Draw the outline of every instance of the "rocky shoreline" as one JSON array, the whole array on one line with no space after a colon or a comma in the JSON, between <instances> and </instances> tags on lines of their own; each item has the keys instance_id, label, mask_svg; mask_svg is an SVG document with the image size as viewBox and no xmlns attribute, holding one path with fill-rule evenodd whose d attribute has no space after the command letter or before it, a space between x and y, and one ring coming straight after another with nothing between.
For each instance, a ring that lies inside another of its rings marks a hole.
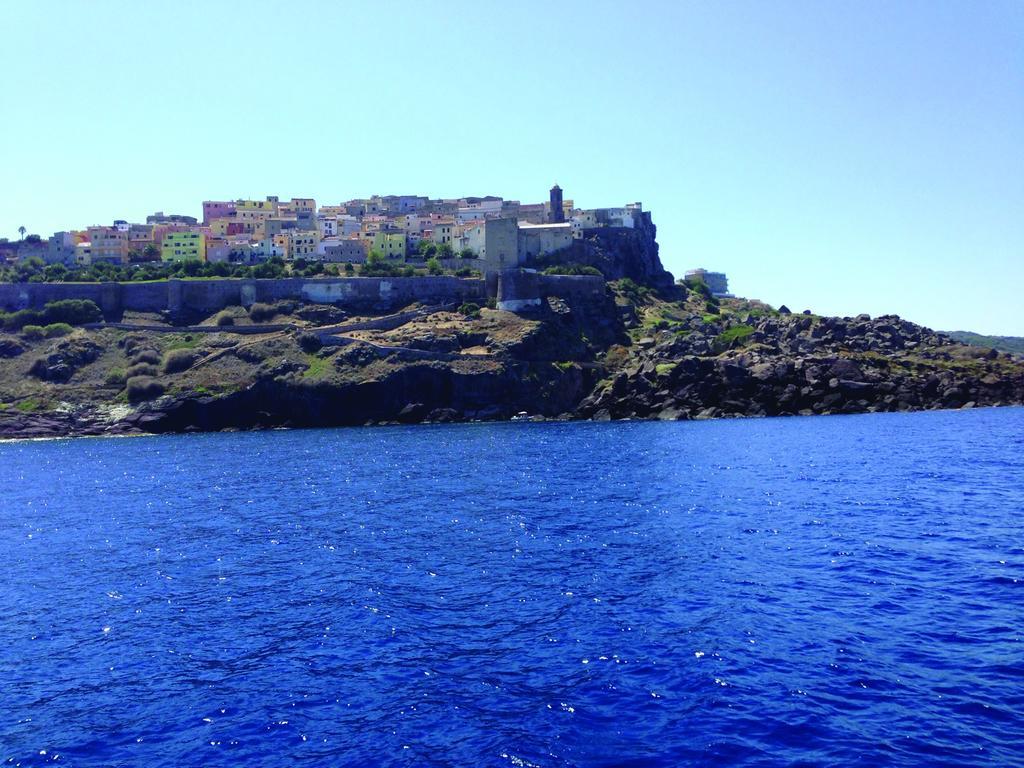
<instances>
[{"instance_id":1,"label":"rocky shoreline","mask_svg":"<svg viewBox=\"0 0 1024 768\"><path fill-rule=\"evenodd\" d=\"M248 334L218 332L211 317L207 333L163 329L161 333L131 331L131 325L85 330L55 340L31 340L9 335L0 338L0 439L286 428L506 420L524 411L537 420L687 419L864 413L1024 404L1024 361L1001 352L967 345L894 316L834 318L792 313L741 299L714 301L699 292L672 289L659 294L622 281L612 284L604 300L573 303L553 298L531 316L491 310L407 312L398 323L352 323L353 332L339 336L336 313L310 307L278 307L289 323L247 328ZM239 307L231 322L251 322Z\"/></svg>"}]
</instances>

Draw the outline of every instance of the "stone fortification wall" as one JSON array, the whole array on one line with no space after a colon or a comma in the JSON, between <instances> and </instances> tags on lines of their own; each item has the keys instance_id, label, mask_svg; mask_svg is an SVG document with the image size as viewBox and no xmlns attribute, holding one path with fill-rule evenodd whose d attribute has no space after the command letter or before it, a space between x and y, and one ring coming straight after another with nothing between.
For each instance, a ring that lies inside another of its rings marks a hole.
<instances>
[{"instance_id":1,"label":"stone fortification wall","mask_svg":"<svg viewBox=\"0 0 1024 768\"><path fill-rule=\"evenodd\" d=\"M509 311L518 312L528 311L541 305L543 299L550 296L559 296L571 302L604 301L607 292L605 280L601 276L581 275L544 275L532 270L513 269L503 271L498 275L496 291L498 308Z\"/></svg>"},{"instance_id":2,"label":"stone fortification wall","mask_svg":"<svg viewBox=\"0 0 1024 768\"><path fill-rule=\"evenodd\" d=\"M0 284L0 310L11 311L27 308L41 309L48 302L65 299L87 299L96 302L109 318L126 310L152 312L168 310L172 312L189 311L213 312L230 305L248 306L256 302L271 302L288 299L320 303L331 303L354 308L390 309L418 301L436 303L474 301L482 304L487 295L484 281L479 279L461 279L444 276L405 278L291 278L260 280L171 280L146 283L48 283Z\"/></svg>"}]
</instances>

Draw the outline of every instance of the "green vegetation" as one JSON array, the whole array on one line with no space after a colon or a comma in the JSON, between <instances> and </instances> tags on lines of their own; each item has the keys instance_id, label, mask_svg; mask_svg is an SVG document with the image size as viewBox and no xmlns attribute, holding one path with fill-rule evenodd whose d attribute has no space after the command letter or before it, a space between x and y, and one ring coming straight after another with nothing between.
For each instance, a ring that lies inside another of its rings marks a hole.
<instances>
[{"instance_id":1,"label":"green vegetation","mask_svg":"<svg viewBox=\"0 0 1024 768\"><path fill-rule=\"evenodd\" d=\"M723 348L727 347L735 341L741 341L755 332L755 328L748 325L741 324L729 328L718 335L714 341L715 346Z\"/></svg>"},{"instance_id":2,"label":"green vegetation","mask_svg":"<svg viewBox=\"0 0 1024 768\"><path fill-rule=\"evenodd\" d=\"M576 367L576 363L572 361L558 361L553 364L560 370L564 372L571 370Z\"/></svg>"},{"instance_id":3,"label":"green vegetation","mask_svg":"<svg viewBox=\"0 0 1024 768\"><path fill-rule=\"evenodd\" d=\"M235 323L235 318L229 311L223 311L218 313L215 319L215 324L219 327L233 326Z\"/></svg>"},{"instance_id":4,"label":"green vegetation","mask_svg":"<svg viewBox=\"0 0 1024 768\"><path fill-rule=\"evenodd\" d=\"M28 325L48 326L54 324L81 325L87 323L102 321L102 314L98 306L90 300L61 300L47 303L42 310L25 309L12 313L0 312L0 325L7 330L19 330Z\"/></svg>"},{"instance_id":5,"label":"green vegetation","mask_svg":"<svg viewBox=\"0 0 1024 768\"><path fill-rule=\"evenodd\" d=\"M16 409L25 413L39 411L44 409L42 404L39 400L32 398L27 398L22 400L15 405Z\"/></svg>"},{"instance_id":6,"label":"green vegetation","mask_svg":"<svg viewBox=\"0 0 1024 768\"><path fill-rule=\"evenodd\" d=\"M141 363L136 363L129 367L126 373L127 378L142 376L154 377L158 375L158 370L155 364Z\"/></svg>"},{"instance_id":7,"label":"green vegetation","mask_svg":"<svg viewBox=\"0 0 1024 768\"><path fill-rule=\"evenodd\" d=\"M982 335L977 333L965 331L953 331L948 334L951 338L962 343L981 347L992 348L1002 352L1007 352L1019 355L1024 355L1024 337Z\"/></svg>"},{"instance_id":8,"label":"green vegetation","mask_svg":"<svg viewBox=\"0 0 1024 768\"><path fill-rule=\"evenodd\" d=\"M131 376L127 379L126 386L126 392L129 402L137 402L154 399L160 396L164 393L164 386L158 381L148 376Z\"/></svg>"},{"instance_id":9,"label":"green vegetation","mask_svg":"<svg viewBox=\"0 0 1024 768\"><path fill-rule=\"evenodd\" d=\"M657 364L655 369L658 376L668 376L676 367L678 363L665 363Z\"/></svg>"},{"instance_id":10,"label":"green vegetation","mask_svg":"<svg viewBox=\"0 0 1024 768\"><path fill-rule=\"evenodd\" d=\"M194 349L199 345L200 339L190 334L179 335L175 334L167 337L169 339L165 347L166 350L182 349Z\"/></svg>"},{"instance_id":11,"label":"green vegetation","mask_svg":"<svg viewBox=\"0 0 1024 768\"><path fill-rule=\"evenodd\" d=\"M478 319L480 316L480 306L471 302L466 302L459 306L457 311L469 319Z\"/></svg>"},{"instance_id":12,"label":"green vegetation","mask_svg":"<svg viewBox=\"0 0 1024 768\"><path fill-rule=\"evenodd\" d=\"M330 366L330 360L315 355L311 355L308 360L308 368L302 373L303 378L316 379L321 378L328 373Z\"/></svg>"},{"instance_id":13,"label":"green vegetation","mask_svg":"<svg viewBox=\"0 0 1024 768\"><path fill-rule=\"evenodd\" d=\"M271 320L277 313L276 307L263 303L253 303L249 309L249 315L251 320L258 323L262 323Z\"/></svg>"},{"instance_id":14,"label":"green vegetation","mask_svg":"<svg viewBox=\"0 0 1024 768\"><path fill-rule=\"evenodd\" d=\"M143 363L155 366L161 364L161 357L154 349L141 349L132 356L131 361L132 364L139 364Z\"/></svg>"},{"instance_id":15,"label":"green vegetation","mask_svg":"<svg viewBox=\"0 0 1024 768\"><path fill-rule=\"evenodd\" d=\"M127 377L124 369L120 368L111 368L107 373L105 377L105 383L110 386L115 386L120 388L124 387Z\"/></svg>"},{"instance_id":16,"label":"green vegetation","mask_svg":"<svg viewBox=\"0 0 1024 768\"><path fill-rule=\"evenodd\" d=\"M194 364L197 358L196 354L188 349L175 349L167 352L164 356L162 364L162 369L165 374L172 374L186 370Z\"/></svg>"},{"instance_id":17,"label":"green vegetation","mask_svg":"<svg viewBox=\"0 0 1024 768\"><path fill-rule=\"evenodd\" d=\"M543 270L543 274L548 275L587 275L603 277L603 273L595 267L577 263L568 263L570 264L553 265L548 267Z\"/></svg>"},{"instance_id":18,"label":"green vegetation","mask_svg":"<svg viewBox=\"0 0 1024 768\"><path fill-rule=\"evenodd\" d=\"M433 257L427 260L426 265L427 270L430 275L439 275L443 274L444 270L438 259Z\"/></svg>"},{"instance_id":19,"label":"green vegetation","mask_svg":"<svg viewBox=\"0 0 1024 768\"><path fill-rule=\"evenodd\" d=\"M653 293L652 289L641 285L629 278L624 278L610 283L613 290L634 304L640 304L645 303L651 299Z\"/></svg>"}]
</instances>

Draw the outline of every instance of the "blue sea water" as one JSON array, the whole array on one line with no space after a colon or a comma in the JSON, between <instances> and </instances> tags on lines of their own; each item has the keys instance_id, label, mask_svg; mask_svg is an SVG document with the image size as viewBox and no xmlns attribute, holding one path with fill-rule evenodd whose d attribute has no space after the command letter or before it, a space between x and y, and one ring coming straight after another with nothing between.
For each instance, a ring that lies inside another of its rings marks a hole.
<instances>
[{"instance_id":1,"label":"blue sea water","mask_svg":"<svg viewBox=\"0 0 1024 768\"><path fill-rule=\"evenodd\" d=\"M0 759L14 765L135 766L381 765L385 766L1024 765L1024 408L975 411L680 423L554 423L397 427L6 443L0 450Z\"/></svg>"}]
</instances>

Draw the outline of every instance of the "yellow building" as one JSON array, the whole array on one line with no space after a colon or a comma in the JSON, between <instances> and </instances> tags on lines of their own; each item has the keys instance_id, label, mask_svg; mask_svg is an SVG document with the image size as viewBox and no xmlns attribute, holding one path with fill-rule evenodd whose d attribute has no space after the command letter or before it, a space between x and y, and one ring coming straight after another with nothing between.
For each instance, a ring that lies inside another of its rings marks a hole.
<instances>
[{"instance_id":1,"label":"yellow building","mask_svg":"<svg viewBox=\"0 0 1024 768\"><path fill-rule=\"evenodd\" d=\"M374 234L372 248L378 251L388 259L404 259L407 253L408 237L405 232L381 231Z\"/></svg>"},{"instance_id":2,"label":"yellow building","mask_svg":"<svg viewBox=\"0 0 1024 768\"><path fill-rule=\"evenodd\" d=\"M317 253L320 237L318 231L289 230L289 253L288 258L293 259L314 257Z\"/></svg>"},{"instance_id":3,"label":"yellow building","mask_svg":"<svg viewBox=\"0 0 1024 768\"><path fill-rule=\"evenodd\" d=\"M163 261L176 261L193 260L206 261L206 236L200 232L184 231L186 232L173 232L166 234L162 242L161 257Z\"/></svg>"}]
</instances>

